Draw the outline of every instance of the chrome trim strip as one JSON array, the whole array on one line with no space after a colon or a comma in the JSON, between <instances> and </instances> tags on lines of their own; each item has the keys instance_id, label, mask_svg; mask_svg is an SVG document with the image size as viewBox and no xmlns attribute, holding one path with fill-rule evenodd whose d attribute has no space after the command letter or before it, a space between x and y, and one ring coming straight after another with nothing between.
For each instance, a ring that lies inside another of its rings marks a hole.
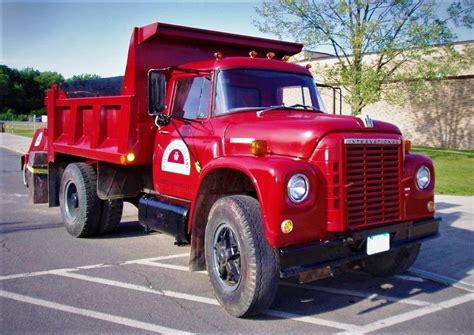
<instances>
[{"instance_id":1,"label":"chrome trim strip","mask_svg":"<svg viewBox=\"0 0 474 335\"><path fill-rule=\"evenodd\" d=\"M373 144L392 145L400 145L402 140L398 139L356 139L350 138L348 139L344 139L344 144L354 144L358 145L365 144Z\"/></svg>"}]
</instances>

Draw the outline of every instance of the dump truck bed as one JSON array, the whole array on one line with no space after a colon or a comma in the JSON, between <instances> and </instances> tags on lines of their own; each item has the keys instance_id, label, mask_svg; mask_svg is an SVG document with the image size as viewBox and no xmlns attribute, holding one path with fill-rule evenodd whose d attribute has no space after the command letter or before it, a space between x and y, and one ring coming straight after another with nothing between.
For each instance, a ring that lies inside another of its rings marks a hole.
<instances>
[{"instance_id":1,"label":"dump truck bed","mask_svg":"<svg viewBox=\"0 0 474 335\"><path fill-rule=\"evenodd\" d=\"M158 23L139 28L134 28L130 43L126 68L124 77L117 77L60 86L54 85L48 92L45 100L48 116L48 159L53 162L58 154L66 154L118 164L140 165L151 163L156 129L153 118L147 114L147 73L151 69L179 66L191 62L212 59L215 52L222 52L226 57L247 56L252 49L263 55L271 51L278 57L295 54L301 51L302 44L285 42ZM126 156L132 152L136 158L131 162L126 160Z\"/></svg>"}]
</instances>

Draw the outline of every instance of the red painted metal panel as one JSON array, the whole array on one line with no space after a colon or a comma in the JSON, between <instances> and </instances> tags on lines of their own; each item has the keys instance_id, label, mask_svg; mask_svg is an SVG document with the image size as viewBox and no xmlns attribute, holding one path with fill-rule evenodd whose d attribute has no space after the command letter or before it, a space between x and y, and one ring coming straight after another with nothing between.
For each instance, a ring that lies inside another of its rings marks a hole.
<instances>
[{"instance_id":1,"label":"red painted metal panel","mask_svg":"<svg viewBox=\"0 0 474 335\"><path fill-rule=\"evenodd\" d=\"M375 225L385 224L401 220L400 183L400 175L402 156L401 145L389 145L385 146L373 145L349 145L345 147L345 160L346 166L345 173L346 193L346 212L347 224L350 229L366 228Z\"/></svg>"}]
</instances>

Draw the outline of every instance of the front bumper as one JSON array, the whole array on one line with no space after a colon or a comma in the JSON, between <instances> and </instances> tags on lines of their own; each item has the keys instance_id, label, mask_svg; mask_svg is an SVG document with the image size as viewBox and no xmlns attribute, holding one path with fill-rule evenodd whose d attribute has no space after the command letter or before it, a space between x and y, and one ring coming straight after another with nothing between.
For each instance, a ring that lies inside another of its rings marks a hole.
<instances>
[{"instance_id":1,"label":"front bumper","mask_svg":"<svg viewBox=\"0 0 474 335\"><path fill-rule=\"evenodd\" d=\"M433 219L415 222L406 222L364 230L344 233L332 240L321 241L315 242L301 246L292 246L279 249L280 261L280 278L290 277L305 272L329 266L336 267L344 263L367 257L366 250L366 242L368 236L384 233L390 233L390 250L396 249L425 241L439 236L438 229L441 218L433 218Z\"/></svg>"}]
</instances>

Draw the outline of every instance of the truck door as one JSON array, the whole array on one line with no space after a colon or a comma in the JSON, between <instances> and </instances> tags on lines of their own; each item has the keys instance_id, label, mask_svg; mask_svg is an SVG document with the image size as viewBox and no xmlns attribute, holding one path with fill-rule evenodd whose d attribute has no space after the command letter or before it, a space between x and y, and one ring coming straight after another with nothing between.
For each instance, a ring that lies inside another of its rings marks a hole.
<instances>
[{"instance_id":1,"label":"truck door","mask_svg":"<svg viewBox=\"0 0 474 335\"><path fill-rule=\"evenodd\" d=\"M202 143L207 142L206 138L212 135L209 119L209 113L211 80L209 75L200 75L185 73L172 78L170 82L172 88L171 99L171 104L168 109L168 113L171 117L171 121L167 126L162 126L158 129L154 153L154 165L153 174L155 190L162 194L188 200L192 200L197 187L199 176L199 167L196 167L196 162L202 155Z\"/></svg>"}]
</instances>

